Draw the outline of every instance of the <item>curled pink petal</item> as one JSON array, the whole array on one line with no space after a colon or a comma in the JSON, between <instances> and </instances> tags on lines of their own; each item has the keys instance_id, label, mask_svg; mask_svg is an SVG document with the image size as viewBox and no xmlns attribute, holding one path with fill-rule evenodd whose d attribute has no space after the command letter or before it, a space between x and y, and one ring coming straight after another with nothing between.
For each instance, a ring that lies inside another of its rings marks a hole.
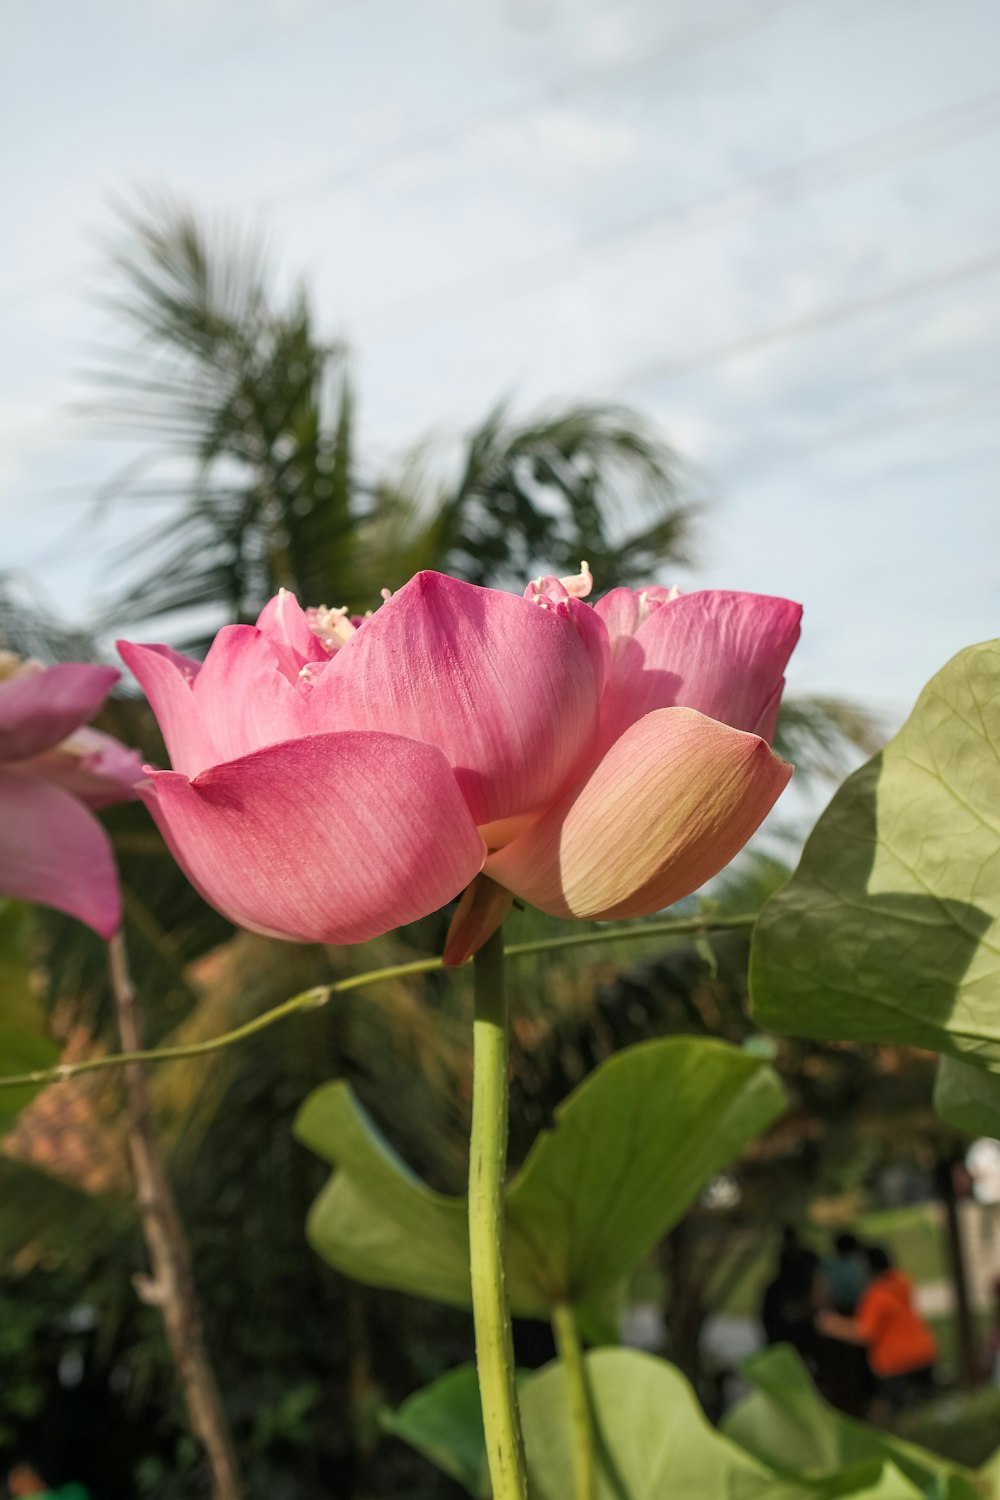
<instances>
[{"instance_id":1,"label":"curled pink petal","mask_svg":"<svg viewBox=\"0 0 1000 1500\"><path fill-rule=\"evenodd\" d=\"M192 776L215 758L206 727L202 725L192 697L192 688L200 670L200 663L161 644L140 644L119 640L116 644L122 660L135 677L154 712L174 768Z\"/></svg>"},{"instance_id":2,"label":"curled pink petal","mask_svg":"<svg viewBox=\"0 0 1000 1500\"><path fill-rule=\"evenodd\" d=\"M235 923L267 935L335 944L362 942L427 914L457 896L480 870L486 852L442 753L432 747L386 733L347 733L310 736L261 749L240 760L210 768L192 781L174 772L154 772L140 790L178 862L205 899Z\"/></svg>"},{"instance_id":3,"label":"curled pink petal","mask_svg":"<svg viewBox=\"0 0 1000 1500\"><path fill-rule=\"evenodd\" d=\"M10 770L0 770L0 891L4 896L52 907L83 921L108 940L121 924L121 903L114 860L107 834L90 812L77 800L61 788Z\"/></svg>"},{"instance_id":4,"label":"curled pink petal","mask_svg":"<svg viewBox=\"0 0 1000 1500\"><path fill-rule=\"evenodd\" d=\"M501 925L509 911L513 900L511 892L498 885L484 874L479 874L463 893L449 927L443 955L443 962L446 967L460 966L486 942Z\"/></svg>"},{"instance_id":5,"label":"curled pink petal","mask_svg":"<svg viewBox=\"0 0 1000 1500\"><path fill-rule=\"evenodd\" d=\"M628 604L614 593L596 607L607 623L612 640L613 661L602 706L602 745L607 745L649 711L670 706L686 706L736 728L752 731L764 720L782 681L784 669L799 634L801 607L787 600L743 593L704 591L665 600L648 597L644 616L643 594L637 596L633 628L628 631Z\"/></svg>"},{"instance_id":6,"label":"curled pink petal","mask_svg":"<svg viewBox=\"0 0 1000 1500\"><path fill-rule=\"evenodd\" d=\"M449 761L476 822L486 823L542 807L564 784L593 743L607 658L606 628L591 608L578 600L532 602L498 591L479 588L435 573L421 573L394 594L334 656L311 693L309 707L316 730L330 726L400 733L440 748Z\"/></svg>"},{"instance_id":7,"label":"curled pink petal","mask_svg":"<svg viewBox=\"0 0 1000 1500\"><path fill-rule=\"evenodd\" d=\"M654 711L624 731L589 777L539 817L529 830L488 859L484 873L519 896L554 916L605 919L648 916L693 892L734 857L767 815L792 773L760 737L733 729L686 707Z\"/></svg>"},{"instance_id":8,"label":"curled pink petal","mask_svg":"<svg viewBox=\"0 0 1000 1500\"><path fill-rule=\"evenodd\" d=\"M280 669L289 680L296 680L306 664L325 661L328 656L316 634L310 627L306 612L299 605L295 595L282 588L266 605L257 620L257 628L265 635L274 651Z\"/></svg>"},{"instance_id":9,"label":"curled pink petal","mask_svg":"<svg viewBox=\"0 0 1000 1500\"><path fill-rule=\"evenodd\" d=\"M25 670L0 682L0 762L21 760L47 750L69 735L97 710L120 675L116 668L76 663L66 663L39 670Z\"/></svg>"}]
</instances>

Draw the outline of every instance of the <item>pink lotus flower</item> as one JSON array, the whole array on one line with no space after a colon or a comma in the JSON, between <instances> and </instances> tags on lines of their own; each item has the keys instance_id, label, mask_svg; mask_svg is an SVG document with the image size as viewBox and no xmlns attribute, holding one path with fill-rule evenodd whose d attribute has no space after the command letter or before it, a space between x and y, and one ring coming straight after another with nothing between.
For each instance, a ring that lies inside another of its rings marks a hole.
<instances>
[{"instance_id":1,"label":"pink lotus flower","mask_svg":"<svg viewBox=\"0 0 1000 1500\"><path fill-rule=\"evenodd\" d=\"M80 919L108 939L121 923L121 901L115 864L107 834L89 810L135 796L135 782L143 775L140 757L110 737L84 723L97 710L120 675L116 669L75 663L46 667L0 652L0 894L53 907Z\"/></svg>"},{"instance_id":2,"label":"pink lotus flower","mask_svg":"<svg viewBox=\"0 0 1000 1500\"><path fill-rule=\"evenodd\" d=\"M438 909L470 886L449 936L446 961L459 962L493 931L515 894L559 917L616 918L651 914L696 889L735 855L771 808L792 772L769 748L788 657L798 636L800 608L786 601L738 593L615 590L593 607L582 600L591 579L537 580L522 597L423 572L360 623L340 611L305 611L284 591L267 605L255 626L232 625L219 632L202 666L164 646L120 644L121 655L143 686L163 731L174 769L153 772L140 790L176 857L204 897L236 923L270 935L339 944L363 941Z\"/></svg>"}]
</instances>

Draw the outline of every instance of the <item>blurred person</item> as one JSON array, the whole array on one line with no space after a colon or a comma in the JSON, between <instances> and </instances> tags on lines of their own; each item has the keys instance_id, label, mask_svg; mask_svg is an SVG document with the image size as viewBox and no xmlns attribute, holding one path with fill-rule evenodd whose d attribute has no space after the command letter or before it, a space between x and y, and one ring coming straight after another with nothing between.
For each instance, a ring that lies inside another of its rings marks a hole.
<instances>
[{"instance_id":1,"label":"blurred person","mask_svg":"<svg viewBox=\"0 0 1000 1500\"><path fill-rule=\"evenodd\" d=\"M6 1483L8 1500L88 1500L87 1492L82 1486L72 1483L53 1490L30 1462L19 1462L14 1465L8 1473Z\"/></svg>"},{"instance_id":2,"label":"blurred person","mask_svg":"<svg viewBox=\"0 0 1000 1500\"><path fill-rule=\"evenodd\" d=\"M31 1464L18 1462L10 1471L7 1477L7 1491L12 1500L21 1500L21 1497L43 1496L48 1488Z\"/></svg>"},{"instance_id":3,"label":"blurred person","mask_svg":"<svg viewBox=\"0 0 1000 1500\"><path fill-rule=\"evenodd\" d=\"M832 1310L844 1316L853 1318L863 1293L871 1280L871 1272L862 1242L853 1233L844 1232L837 1235L834 1241L833 1252L822 1260L820 1267Z\"/></svg>"},{"instance_id":4,"label":"blurred person","mask_svg":"<svg viewBox=\"0 0 1000 1500\"><path fill-rule=\"evenodd\" d=\"M853 1318L863 1294L871 1279L871 1272L863 1245L854 1233L842 1232L834 1239L832 1252L821 1260L817 1289L816 1383L821 1393L837 1410L859 1418L867 1411L875 1394L876 1385L869 1363L866 1345L824 1331L819 1315L826 1309L846 1318Z\"/></svg>"},{"instance_id":5,"label":"blurred person","mask_svg":"<svg viewBox=\"0 0 1000 1500\"><path fill-rule=\"evenodd\" d=\"M831 1309L821 1310L817 1319L819 1330L828 1336L854 1342L866 1347L870 1366L878 1384L870 1415L897 1411L933 1394L937 1347L932 1331L913 1306L913 1285L910 1279L893 1265L890 1255L881 1246L871 1246L865 1251L872 1278L861 1297L854 1317L846 1317Z\"/></svg>"},{"instance_id":6,"label":"blurred person","mask_svg":"<svg viewBox=\"0 0 1000 1500\"><path fill-rule=\"evenodd\" d=\"M767 1344L787 1343L792 1345L808 1363L813 1364L816 1342L815 1315L819 1258L816 1253L802 1245L794 1228L787 1225L783 1230L781 1247L775 1276L765 1290L761 1306L760 1319Z\"/></svg>"}]
</instances>

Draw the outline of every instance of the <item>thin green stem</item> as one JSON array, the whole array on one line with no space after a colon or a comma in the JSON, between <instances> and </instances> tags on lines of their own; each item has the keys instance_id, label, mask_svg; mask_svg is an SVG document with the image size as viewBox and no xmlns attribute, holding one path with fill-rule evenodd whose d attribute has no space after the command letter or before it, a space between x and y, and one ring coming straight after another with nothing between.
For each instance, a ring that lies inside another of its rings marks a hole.
<instances>
[{"instance_id":1,"label":"thin green stem","mask_svg":"<svg viewBox=\"0 0 1000 1500\"><path fill-rule=\"evenodd\" d=\"M476 1344L476 1358L493 1500L527 1500L527 1481L518 1409L512 1336L505 1276L504 1186L508 1124L508 1071L507 1010L504 986L504 951L500 932L496 932L474 958L474 1056L468 1204L472 1297Z\"/></svg>"},{"instance_id":2,"label":"thin green stem","mask_svg":"<svg viewBox=\"0 0 1000 1500\"><path fill-rule=\"evenodd\" d=\"M133 1062L156 1063L199 1057L227 1048L295 1014L323 1007L333 996L384 981L440 970L443 966L441 957L429 957L362 973L325 985L311 988L231 1030L200 1042L101 1056L13 1075L0 1075L0 1089L59 1083L85 1073L123 1066ZM750 928L756 920L756 913L731 916L685 918L574 933L562 938L543 939L507 946L503 952L509 957L520 957L583 946L648 938L684 936L712 931Z\"/></svg>"},{"instance_id":3,"label":"thin green stem","mask_svg":"<svg viewBox=\"0 0 1000 1500\"><path fill-rule=\"evenodd\" d=\"M750 929L757 920L758 913L668 919L660 922L640 923L572 933L564 937L540 939L531 942L509 945L504 950L508 957L527 956L533 954L612 942L661 937L675 937L716 931Z\"/></svg>"},{"instance_id":4,"label":"thin green stem","mask_svg":"<svg viewBox=\"0 0 1000 1500\"><path fill-rule=\"evenodd\" d=\"M563 1366L566 1381L573 1457L575 1500L596 1500L596 1473L593 1423L582 1347L572 1306L567 1303L558 1303L553 1306L551 1318L559 1359Z\"/></svg>"}]
</instances>

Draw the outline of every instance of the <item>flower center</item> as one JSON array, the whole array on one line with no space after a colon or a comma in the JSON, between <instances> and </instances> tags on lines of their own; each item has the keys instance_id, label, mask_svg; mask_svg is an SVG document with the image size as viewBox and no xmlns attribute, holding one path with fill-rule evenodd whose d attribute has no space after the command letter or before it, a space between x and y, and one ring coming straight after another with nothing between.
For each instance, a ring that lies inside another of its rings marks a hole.
<instances>
[{"instance_id":1,"label":"flower center","mask_svg":"<svg viewBox=\"0 0 1000 1500\"><path fill-rule=\"evenodd\" d=\"M307 608L305 612L308 626L327 652L332 655L353 636L357 628L349 614L347 607L328 608L324 605Z\"/></svg>"}]
</instances>

